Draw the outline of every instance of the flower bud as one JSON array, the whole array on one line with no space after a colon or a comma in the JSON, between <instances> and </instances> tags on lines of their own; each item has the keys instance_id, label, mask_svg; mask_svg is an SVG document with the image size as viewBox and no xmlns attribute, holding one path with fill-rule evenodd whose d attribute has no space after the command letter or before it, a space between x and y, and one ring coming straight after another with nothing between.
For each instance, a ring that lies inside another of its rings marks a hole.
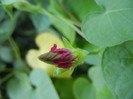
<instances>
[{"instance_id":1,"label":"flower bud","mask_svg":"<svg viewBox=\"0 0 133 99\"><path fill-rule=\"evenodd\" d=\"M66 49L68 48L57 49L57 45L55 43L54 45L49 52L44 54L40 56L39 57L40 60L50 64L57 65L57 67L64 69L67 69L73 66L75 62L78 58L78 57L74 55L72 50Z\"/></svg>"}]
</instances>

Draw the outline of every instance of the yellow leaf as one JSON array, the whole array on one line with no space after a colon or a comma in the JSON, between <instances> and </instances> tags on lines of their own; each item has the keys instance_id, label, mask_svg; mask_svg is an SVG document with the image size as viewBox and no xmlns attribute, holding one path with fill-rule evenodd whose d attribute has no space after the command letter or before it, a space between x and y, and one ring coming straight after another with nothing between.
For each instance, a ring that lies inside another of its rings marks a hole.
<instances>
[{"instance_id":1,"label":"yellow leaf","mask_svg":"<svg viewBox=\"0 0 133 99\"><path fill-rule=\"evenodd\" d=\"M39 68L43 69L51 76L53 76L53 73L55 69L55 66L45 63L39 60L38 57L39 56L42 54L47 53L45 52L49 52L49 51L54 44L57 44L58 48L63 48L64 46L63 42L58 38L54 35L49 33L42 33L38 35L35 40L36 43L39 48L37 51L37 49L33 49L29 50L26 56L27 63L28 63L31 68ZM68 78L70 77L69 75L69 71L65 72L62 74L56 77L64 78Z\"/></svg>"}]
</instances>

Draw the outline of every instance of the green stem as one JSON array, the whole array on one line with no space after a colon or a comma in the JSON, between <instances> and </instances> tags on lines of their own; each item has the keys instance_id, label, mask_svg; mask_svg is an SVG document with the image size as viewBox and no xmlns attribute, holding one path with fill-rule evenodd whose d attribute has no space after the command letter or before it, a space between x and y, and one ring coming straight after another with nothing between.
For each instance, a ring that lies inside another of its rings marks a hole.
<instances>
[{"instance_id":1,"label":"green stem","mask_svg":"<svg viewBox=\"0 0 133 99\"><path fill-rule=\"evenodd\" d=\"M14 72L12 72L10 73L0 80L0 85L5 82L14 75Z\"/></svg>"}]
</instances>

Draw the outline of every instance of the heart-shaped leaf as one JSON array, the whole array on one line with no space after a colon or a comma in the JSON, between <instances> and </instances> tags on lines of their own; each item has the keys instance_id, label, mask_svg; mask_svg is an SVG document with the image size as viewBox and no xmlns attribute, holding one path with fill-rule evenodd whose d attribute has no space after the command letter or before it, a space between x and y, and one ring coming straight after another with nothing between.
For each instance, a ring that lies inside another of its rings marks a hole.
<instances>
[{"instance_id":1,"label":"heart-shaped leaf","mask_svg":"<svg viewBox=\"0 0 133 99\"><path fill-rule=\"evenodd\" d=\"M104 77L106 81L108 86L112 92L116 97L116 98L121 99L133 99L133 76L132 78L133 72L133 51L130 49L133 49L133 41L129 41L125 43L120 45L109 48L106 49L103 55L102 65L102 69L104 76Z\"/></svg>"},{"instance_id":2,"label":"heart-shaped leaf","mask_svg":"<svg viewBox=\"0 0 133 99\"><path fill-rule=\"evenodd\" d=\"M109 46L111 46L116 45L128 40L133 39L133 0L96 0L98 4L104 8L104 11L100 12L97 12L89 14L85 19L82 26L82 30L87 40L92 43L96 45Z\"/></svg>"}]
</instances>

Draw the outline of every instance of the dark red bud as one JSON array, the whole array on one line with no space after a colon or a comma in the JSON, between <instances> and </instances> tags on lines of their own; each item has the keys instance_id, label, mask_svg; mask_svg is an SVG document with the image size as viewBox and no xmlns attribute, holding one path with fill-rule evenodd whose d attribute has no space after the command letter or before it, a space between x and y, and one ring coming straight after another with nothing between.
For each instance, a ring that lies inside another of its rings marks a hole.
<instances>
[{"instance_id":1,"label":"dark red bud","mask_svg":"<svg viewBox=\"0 0 133 99\"><path fill-rule=\"evenodd\" d=\"M52 64L56 64L57 66L57 67L65 69L67 69L73 66L74 63L77 58L77 57L74 56L72 51L68 49L64 48L60 49L57 49L57 45L55 43L54 45L49 52L44 54L40 56L39 55L39 59L47 63Z\"/></svg>"}]
</instances>

